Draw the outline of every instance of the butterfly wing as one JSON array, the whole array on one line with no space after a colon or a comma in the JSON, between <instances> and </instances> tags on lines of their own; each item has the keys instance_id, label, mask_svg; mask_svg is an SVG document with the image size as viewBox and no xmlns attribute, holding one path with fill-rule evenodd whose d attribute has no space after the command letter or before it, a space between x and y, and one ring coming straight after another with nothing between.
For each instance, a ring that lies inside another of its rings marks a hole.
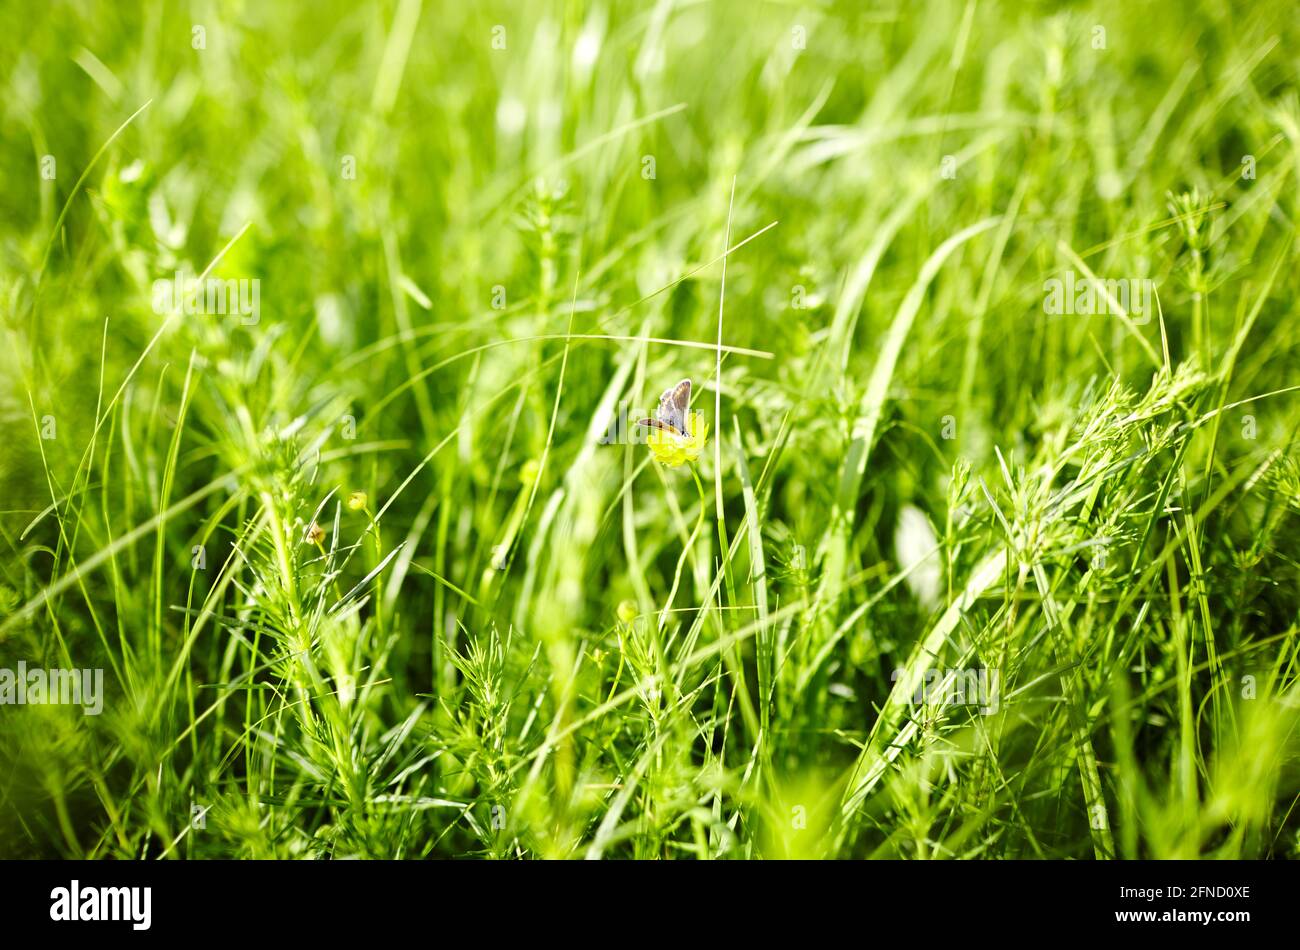
<instances>
[{"instance_id":1,"label":"butterfly wing","mask_svg":"<svg viewBox=\"0 0 1300 950\"><path fill-rule=\"evenodd\" d=\"M691 384L690 379L684 379L675 386L665 391L661 396L658 409L656 415L657 419L671 426L678 432L683 434L687 432L687 412L690 400Z\"/></svg>"},{"instance_id":2,"label":"butterfly wing","mask_svg":"<svg viewBox=\"0 0 1300 950\"><path fill-rule=\"evenodd\" d=\"M656 428L679 435L683 433L676 429L670 424L656 418L646 418L637 421L636 425L647 427Z\"/></svg>"}]
</instances>

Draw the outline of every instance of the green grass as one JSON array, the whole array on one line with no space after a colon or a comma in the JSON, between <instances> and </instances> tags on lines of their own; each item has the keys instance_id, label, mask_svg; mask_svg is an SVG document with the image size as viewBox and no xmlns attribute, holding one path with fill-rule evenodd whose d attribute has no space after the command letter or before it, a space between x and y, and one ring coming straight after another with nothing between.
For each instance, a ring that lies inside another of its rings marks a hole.
<instances>
[{"instance_id":1,"label":"green grass","mask_svg":"<svg viewBox=\"0 0 1300 950\"><path fill-rule=\"evenodd\" d=\"M814 3L502 3L34 5L0 4L0 421L0 667L103 668L103 714L59 704L0 708L0 855L25 857L1300 858L1300 326L1297 322L1300 25L1291 3ZM686 376L711 433L697 464L669 469L639 443L601 443L612 422ZM259 320L157 305L155 283L180 273L259 282ZM1153 281L1157 312L1048 313L1048 282L1065 277ZM984 705L935 700L982 669L998 690Z\"/></svg>"}]
</instances>

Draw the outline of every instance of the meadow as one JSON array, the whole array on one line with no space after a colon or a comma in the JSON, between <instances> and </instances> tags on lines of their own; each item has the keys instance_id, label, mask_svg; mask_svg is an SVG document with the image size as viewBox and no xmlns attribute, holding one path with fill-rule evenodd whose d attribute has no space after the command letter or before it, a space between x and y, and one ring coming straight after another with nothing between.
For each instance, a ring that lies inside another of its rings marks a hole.
<instances>
[{"instance_id":1,"label":"meadow","mask_svg":"<svg viewBox=\"0 0 1300 950\"><path fill-rule=\"evenodd\" d=\"M0 856L29 858L1064 859L1300 857L1300 324L1296 323L1300 155L1300 23L1293 3L691 0L84 3L0 3ZM676 431L638 424L681 379L693 383Z\"/></svg>"}]
</instances>

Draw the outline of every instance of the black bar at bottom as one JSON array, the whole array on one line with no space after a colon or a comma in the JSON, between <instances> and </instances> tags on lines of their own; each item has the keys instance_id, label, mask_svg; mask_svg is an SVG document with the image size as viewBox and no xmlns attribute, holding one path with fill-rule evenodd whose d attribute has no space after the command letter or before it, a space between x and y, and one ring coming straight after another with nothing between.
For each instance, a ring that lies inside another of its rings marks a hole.
<instances>
[{"instance_id":1,"label":"black bar at bottom","mask_svg":"<svg viewBox=\"0 0 1300 950\"><path fill-rule=\"evenodd\" d=\"M1078 935L1128 931L1145 935L1203 933L1216 939L1275 929L1293 921L1300 871L1287 862L756 862L748 863L516 862L24 862L0 862L0 899L6 936L38 931L135 937L149 935L243 938L281 935L302 938L425 931L433 940L447 922L512 930L541 927L559 940L570 927L578 939L670 926L682 916L698 916L729 939L748 928L801 920L801 927L863 928L862 937L903 929L925 939L998 932L1033 931Z\"/></svg>"}]
</instances>

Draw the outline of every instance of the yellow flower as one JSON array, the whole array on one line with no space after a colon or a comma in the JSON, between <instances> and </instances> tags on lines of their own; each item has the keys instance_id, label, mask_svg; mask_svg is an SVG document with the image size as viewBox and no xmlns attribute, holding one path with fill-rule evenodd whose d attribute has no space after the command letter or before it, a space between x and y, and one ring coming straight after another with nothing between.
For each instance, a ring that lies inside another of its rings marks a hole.
<instances>
[{"instance_id":1,"label":"yellow flower","mask_svg":"<svg viewBox=\"0 0 1300 950\"><path fill-rule=\"evenodd\" d=\"M694 462L698 459L706 443L708 434L708 424L701 413L691 412L687 421L688 433L684 436L664 429L652 428L648 429L647 443L654 458L668 467L678 467L689 461Z\"/></svg>"},{"instance_id":2,"label":"yellow flower","mask_svg":"<svg viewBox=\"0 0 1300 950\"><path fill-rule=\"evenodd\" d=\"M320 525L313 521L305 533L305 543L320 545L325 536L325 531Z\"/></svg>"},{"instance_id":3,"label":"yellow flower","mask_svg":"<svg viewBox=\"0 0 1300 950\"><path fill-rule=\"evenodd\" d=\"M368 500L365 492L361 491L354 491L349 496L347 500L347 507L353 511L361 510L365 508Z\"/></svg>"}]
</instances>

